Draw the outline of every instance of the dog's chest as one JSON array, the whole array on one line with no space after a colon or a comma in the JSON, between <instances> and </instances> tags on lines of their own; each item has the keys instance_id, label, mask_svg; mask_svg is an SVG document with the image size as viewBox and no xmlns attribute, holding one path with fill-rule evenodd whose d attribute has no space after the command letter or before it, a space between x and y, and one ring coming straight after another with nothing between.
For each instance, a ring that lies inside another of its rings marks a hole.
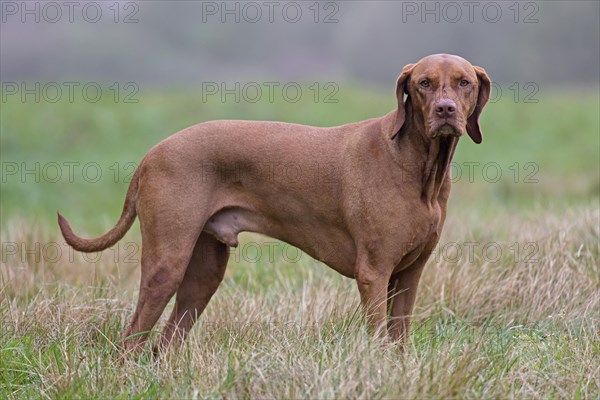
<instances>
[{"instance_id":1,"label":"dog's chest","mask_svg":"<svg viewBox=\"0 0 600 400\"><path fill-rule=\"evenodd\" d=\"M441 220L442 213L440 207L437 206L430 209L416 211L413 219L414 223L414 239L410 240L416 245L420 243L427 242L433 236L439 236L442 227Z\"/></svg>"},{"instance_id":2,"label":"dog's chest","mask_svg":"<svg viewBox=\"0 0 600 400\"><path fill-rule=\"evenodd\" d=\"M439 239L443 225L442 212L441 207L436 207L432 209L420 210L414 210L410 219L410 226L403 227L403 232L397 236L399 240L395 243L397 257L396 264L396 271L401 270L409 266L425 253L429 253L435 245Z\"/></svg>"}]
</instances>

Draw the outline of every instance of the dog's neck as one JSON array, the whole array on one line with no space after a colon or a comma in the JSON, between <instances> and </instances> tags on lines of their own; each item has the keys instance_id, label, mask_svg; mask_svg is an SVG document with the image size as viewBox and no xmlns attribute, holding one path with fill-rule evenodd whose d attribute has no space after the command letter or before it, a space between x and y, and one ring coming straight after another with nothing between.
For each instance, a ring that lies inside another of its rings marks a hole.
<instances>
[{"instance_id":1,"label":"dog's neck","mask_svg":"<svg viewBox=\"0 0 600 400\"><path fill-rule=\"evenodd\" d=\"M434 207L437 203L443 185L448 182L450 165L458 141L458 137L440 137L433 139L426 134L424 128L424 122L422 116L412 113L408 113L406 122L401 130L395 139L400 152L413 152L412 157L407 159L416 160L418 164L416 169L418 174L415 178L421 180L421 199L429 207Z\"/></svg>"}]
</instances>

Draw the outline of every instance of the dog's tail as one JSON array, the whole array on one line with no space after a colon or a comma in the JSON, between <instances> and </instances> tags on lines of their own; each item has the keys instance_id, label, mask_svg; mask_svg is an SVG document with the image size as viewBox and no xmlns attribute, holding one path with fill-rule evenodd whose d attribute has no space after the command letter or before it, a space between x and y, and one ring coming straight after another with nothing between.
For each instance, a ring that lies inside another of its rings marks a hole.
<instances>
[{"instance_id":1,"label":"dog's tail","mask_svg":"<svg viewBox=\"0 0 600 400\"><path fill-rule=\"evenodd\" d=\"M122 213L116 225L109 231L100 237L92 239L81 238L75 234L67 220L58 212L58 223L63 236L67 243L73 248L78 251L85 252L93 252L100 251L112 246L120 240L131 227L137 214L136 209L136 203L138 188L139 167L135 172L130 183L125 200Z\"/></svg>"}]
</instances>

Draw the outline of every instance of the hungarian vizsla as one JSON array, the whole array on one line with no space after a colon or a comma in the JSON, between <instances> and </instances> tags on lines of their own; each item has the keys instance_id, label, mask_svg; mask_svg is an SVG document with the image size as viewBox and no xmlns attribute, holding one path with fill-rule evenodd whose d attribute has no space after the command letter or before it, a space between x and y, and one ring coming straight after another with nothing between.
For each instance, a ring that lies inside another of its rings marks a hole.
<instances>
[{"instance_id":1,"label":"hungarian vizsla","mask_svg":"<svg viewBox=\"0 0 600 400\"><path fill-rule=\"evenodd\" d=\"M459 138L466 132L476 144L483 141L478 119L490 95L490 80L484 70L455 55L436 54L404 67L396 85L397 109L382 117L335 127L324 128L277 122L239 121L211 121L192 126L165 139L149 151L133 176L119 221L109 232L95 239L84 239L75 234L66 220L59 213L58 222L64 238L74 249L84 252L94 252L108 248L121 239L138 215L142 234L141 282L137 307L122 345L127 349L139 348L175 293L176 303L160 340L160 347L165 348L176 338L182 341L223 280L230 248L238 245L238 234L244 231L260 233L290 243L347 277L356 279L363 309L375 334L386 335L403 344L407 335L420 277L425 264L438 241L444 223L450 187L449 165Z\"/></svg>"}]
</instances>

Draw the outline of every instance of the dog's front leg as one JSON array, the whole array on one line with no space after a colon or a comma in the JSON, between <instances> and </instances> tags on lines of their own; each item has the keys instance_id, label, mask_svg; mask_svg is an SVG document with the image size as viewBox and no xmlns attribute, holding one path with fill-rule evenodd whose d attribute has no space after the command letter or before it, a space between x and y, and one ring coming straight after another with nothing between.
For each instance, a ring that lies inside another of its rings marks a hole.
<instances>
[{"instance_id":1,"label":"dog's front leg","mask_svg":"<svg viewBox=\"0 0 600 400\"><path fill-rule=\"evenodd\" d=\"M428 257L429 256L423 256L412 265L392 276L389 285L390 313L388 324L390 338L395 342L403 349L410 329L413 310L416 298L417 290L420 278Z\"/></svg>"},{"instance_id":2,"label":"dog's front leg","mask_svg":"<svg viewBox=\"0 0 600 400\"><path fill-rule=\"evenodd\" d=\"M387 315L387 290L392 268L386 269L380 269L375 267L367 258L357 261L355 273L357 283L361 298L361 304L366 314L370 330L376 337L385 338L387 335L387 325L386 321Z\"/></svg>"}]
</instances>

